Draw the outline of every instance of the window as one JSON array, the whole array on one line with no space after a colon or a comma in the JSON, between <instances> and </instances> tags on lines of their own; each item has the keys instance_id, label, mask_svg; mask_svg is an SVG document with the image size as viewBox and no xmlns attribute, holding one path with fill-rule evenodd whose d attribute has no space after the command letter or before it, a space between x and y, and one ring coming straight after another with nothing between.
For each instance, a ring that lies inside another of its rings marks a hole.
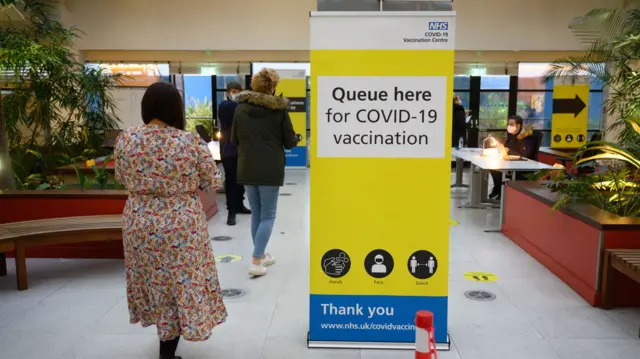
<instances>
[{"instance_id":1,"label":"window","mask_svg":"<svg viewBox=\"0 0 640 359\"><path fill-rule=\"evenodd\" d=\"M553 94L552 92L517 92L517 109L515 113L527 121L527 123L537 129L550 129L551 125Z\"/></svg>"},{"instance_id":2,"label":"window","mask_svg":"<svg viewBox=\"0 0 640 359\"><path fill-rule=\"evenodd\" d=\"M311 98L310 89L311 87L310 76L307 76L306 101L306 122L307 138L309 138L310 134L310 130L311 126L310 121L310 114L311 114L310 110Z\"/></svg>"},{"instance_id":3,"label":"window","mask_svg":"<svg viewBox=\"0 0 640 359\"><path fill-rule=\"evenodd\" d=\"M463 76L458 75L454 76L454 90L457 91L462 91L464 90L469 91L470 89L470 76Z\"/></svg>"},{"instance_id":4,"label":"window","mask_svg":"<svg viewBox=\"0 0 640 359\"><path fill-rule=\"evenodd\" d=\"M482 76L480 79L478 116L480 129L505 129L509 113L509 98L510 76Z\"/></svg>"},{"instance_id":5,"label":"window","mask_svg":"<svg viewBox=\"0 0 640 359\"><path fill-rule=\"evenodd\" d=\"M239 83L245 87L245 76L243 75L218 75L216 78L216 82L217 82L216 86L219 91L221 89L226 91L226 87L230 82L235 81Z\"/></svg>"},{"instance_id":6,"label":"window","mask_svg":"<svg viewBox=\"0 0 640 359\"><path fill-rule=\"evenodd\" d=\"M206 109L207 105L211 109L212 97L212 83L210 76L192 75L184 75L185 106L185 110L195 116L207 116L208 113Z\"/></svg>"},{"instance_id":7,"label":"window","mask_svg":"<svg viewBox=\"0 0 640 359\"><path fill-rule=\"evenodd\" d=\"M218 106L225 100L226 100L226 91L217 91L216 96L217 102L216 102Z\"/></svg>"},{"instance_id":8,"label":"window","mask_svg":"<svg viewBox=\"0 0 640 359\"><path fill-rule=\"evenodd\" d=\"M510 84L510 76L483 76L481 79L481 90L509 90Z\"/></svg>"},{"instance_id":9,"label":"window","mask_svg":"<svg viewBox=\"0 0 640 359\"><path fill-rule=\"evenodd\" d=\"M456 92L456 95L460 97L462 106L466 109L469 109L470 107L470 92Z\"/></svg>"},{"instance_id":10,"label":"window","mask_svg":"<svg viewBox=\"0 0 640 359\"><path fill-rule=\"evenodd\" d=\"M509 96L509 92L482 92L480 95L479 123L480 129L501 129L506 128L508 116Z\"/></svg>"},{"instance_id":11,"label":"window","mask_svg":"<svg viewBox=\"0 0 640 359\"><path fill-rule=\"evenodd\" d=\"M549 81L545 81L545 76L548 72L550 68L550 64L546 63L520 63L519 68L517 103L517 114L525 119L526 123L543 131L543 140L542 145L547 147L550 143L550 133L552 127L553 105L553 92L555 81L553 79ZM598 131L601 126L603 114L603 92L604 83L596 78L589 78L586 77L579 79L579 83L590 83L590 90L588 116L588 132L589 136Z\"/></svg>"},{"instance_id":12,"label":"window","mask_svg":"<svg viewBox=\"0 0 640 359\"><path fill-rule=\"evenodd\" d=\"M460 97L462 106L466 109L470 109L470 91L471 83L470 76L465 76L456 75L454 78L454 94Z\"/></svg>"},{"instance_id":13,"label":"window","mask_svg":"<svg viewBox=\"0 0 640 359\"><path fill-rule=\"evenodd\" d=\"M590 97L589 101L588 128L590 130L600 130L602 125L603 109L603 91L590 91Z\"/></svg>"},{"instance_id":14,"label":"window","mask_svg":"<svg viewBox=\"0 0 640 359\"><path fill-rule=\"evenodd\" d=\"M536 76L537 77L518 77L518 90L553 90L553 80L547 81L544 77L540 77Z\"/></svg>"}]
</instances>

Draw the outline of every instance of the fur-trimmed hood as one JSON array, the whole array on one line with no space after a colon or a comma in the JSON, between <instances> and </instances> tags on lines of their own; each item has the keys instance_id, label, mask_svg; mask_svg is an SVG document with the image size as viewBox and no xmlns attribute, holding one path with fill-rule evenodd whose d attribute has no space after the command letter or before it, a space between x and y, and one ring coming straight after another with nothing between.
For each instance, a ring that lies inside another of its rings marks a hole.
<instances>
[{"instance_id":1,"label":"fur-trimmed hood","mask_svg":"<svg viewBox=\"0 0 640 359\"><path fill-rule=\"evenodd\" d=\"M289 102L287 98L280 96L269 95L262 93L251 91L242 91L238 96L237 101L241 104L246 103L262 107L267 109L274 110L284 110L288 108Z\"/></svg>"},{"instance_id":2,"label":"fur-trimmed hood","mask_svg":"<svg viewBox=\"0 0 640 359\"><path fill-rule=\"evenodd\" d=\"M531 125L527 125L522 128L520 132L517 136L518 139L521 140L528 137L533 135L534 131L534 129Z\"/></svg>"}]
</instances>

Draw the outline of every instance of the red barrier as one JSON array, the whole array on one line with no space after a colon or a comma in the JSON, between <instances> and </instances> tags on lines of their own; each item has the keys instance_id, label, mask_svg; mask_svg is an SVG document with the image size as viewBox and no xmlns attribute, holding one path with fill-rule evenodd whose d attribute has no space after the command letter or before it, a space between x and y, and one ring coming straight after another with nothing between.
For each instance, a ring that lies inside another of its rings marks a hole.
<instances>
[{"instance_id":1,"label":"red barrier","mask_svg":"<svg viewBox=\"0 0 640 359\"><path fill-rule=\"evenodd\" d=\"M426 311L419 311L416 315L415 321L416 325L415 359L437 359L437 352L435 339L434 335L435 329L433 326L433 313Z\"/></svg>"}]
</instances>

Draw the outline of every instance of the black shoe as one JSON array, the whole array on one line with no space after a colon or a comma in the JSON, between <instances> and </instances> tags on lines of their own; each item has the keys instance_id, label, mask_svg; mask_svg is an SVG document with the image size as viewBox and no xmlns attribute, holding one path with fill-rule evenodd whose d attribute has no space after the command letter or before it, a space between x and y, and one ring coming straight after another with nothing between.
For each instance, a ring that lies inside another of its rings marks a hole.
<instances>
[{"instance_id":1,"label":"black shoe","mask_svg":"<svg viewBox=\"0 0 640 359\"><path fill-rule=\"evenodd\" d=\"M236 212L239 214L250 214L252 213L250 209L246 208L244 205Z\"/></svg>"},{"instance_id":2,"label":"black shoe","mask_svg":"<svg viewBox=\"0 0 640 359\"><path fill-rule=\"evenodd\" d=\"M499 190L495 191L497 190L492 190L492 191L489 195L488 197L491 199L493 199L499 196L500 195L500 191Z\"/></svg>"},{"instance_id":3,"label":"black shoe","mask_svg":"<svg viewBox=\"0 0 640 359\"><path fill-rule=\"evenodd\" d=\"M228 216L227 221L227 225L231 226L235 226L236 224L236 214L234 213L229 213Z\"/></svg>"}]
</instances>

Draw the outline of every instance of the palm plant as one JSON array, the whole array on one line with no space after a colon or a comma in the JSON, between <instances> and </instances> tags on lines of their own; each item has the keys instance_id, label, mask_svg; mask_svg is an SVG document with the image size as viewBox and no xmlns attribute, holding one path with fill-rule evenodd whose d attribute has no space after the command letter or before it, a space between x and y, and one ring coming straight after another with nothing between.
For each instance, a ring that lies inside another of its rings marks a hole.
<instances>
[{"instance_id":1,"label":"palm plant","mask_svg":"<svg viewBox=\"0 0 640 359\"><path fill-rule=\"evenodd\" d=\"M638 72L638 60L640 56L640 9L594 9L572 23L570 28L579 40L584 44L586 51L584 55L560 59L555 62L547 75L547 79L557 79L575 81L581 78L596 78L603 82L610 92L611 96L606 105L608 116L611 121L608 130L618 134L617 139L619 144L623 146L629 146L636 155L640 154L637 147L640 137L626 120L630 118L637 118L640 114L640 72Z\"/></svg>"},{"instance_id":2,"label":"palm plant","mask_svg":"<svg viewBox=\"0 0 640 359\"><path fill-rule=\"evenodd\" d=\"M44 155L39 161L47 163L45 159L54 157L60 152L78 152L87 147L99 148L104 138L104 131L117 128L118 119L115 115L115 103L108 89L118 85L119 75L105 76L100 69L92 69L77 61L72 45L79 33L78 29L65 27L53 18L53 2L45 0L0 1L3 10L20 11L20 15L26 22L5 22L0 29L0 70L2 74L1 82L8 91L0 103L0 188L14 188L10 157L25 167L21 157L31 149L36 149ZM51 164L57 163L52 159Z\"/></svg>"},{"instance_id":3,"label":"palm plant","mask_svg":"<svg viewBox=\"0 0 640 359\"><path fill-rule=\"evenodd\" d=\"M186 126L186 130L192 132L196 131L196 125L202 125L206 129L209 134L213 134L213 124L212 120L213 114L213 108L212 101L205 97L203 102L196 98L190 98L190 101L185 111L187 121Z\"/></svg>"},{"instance_id":4,"label":"palm plant","mask_svg":"<svg viewBox=\"0 0 640 359\"><path fill-rule=\"evenodd\" d=\"M61 103L67 111L66 116L56 124L56 129L52 144L54 148L60 151L78 153L86 148L97 150L104 144L104 131L114 130L120 127L120 121L116 115L117 105L110 90L121 83L121 74L105 73L103 67L93 68L84 65L79 72L73 74L75 78L77 92L64 97ZM74 145L79 148L69 148Z\"/></svg>"},{"instance_id":5,"label":"palm plant","mask_svg":"<svg viewBox=\"0 0 640 359\"><path fill-rule=\"evenodd\" d=\"M611 169L576 178L565 172L556 175L554 182L547 186L560 195L554 209L579 201L583 201L621 216L640 216L640 123L640 74L637 70L640 56L640 9L596 9L591 11L570 26L572 30L588 49L583 56L566 58L556 61L547 75L547 79L557 79L575 81L581 78L596 78L603 82L612 95L606 103L608 116L611 121L608 130L617 134L617 143L606 141L591 141L577 151L574 161L576 167L591 165L596 161L605 161L611 165Z\"/></svg>"}]
</instances>

